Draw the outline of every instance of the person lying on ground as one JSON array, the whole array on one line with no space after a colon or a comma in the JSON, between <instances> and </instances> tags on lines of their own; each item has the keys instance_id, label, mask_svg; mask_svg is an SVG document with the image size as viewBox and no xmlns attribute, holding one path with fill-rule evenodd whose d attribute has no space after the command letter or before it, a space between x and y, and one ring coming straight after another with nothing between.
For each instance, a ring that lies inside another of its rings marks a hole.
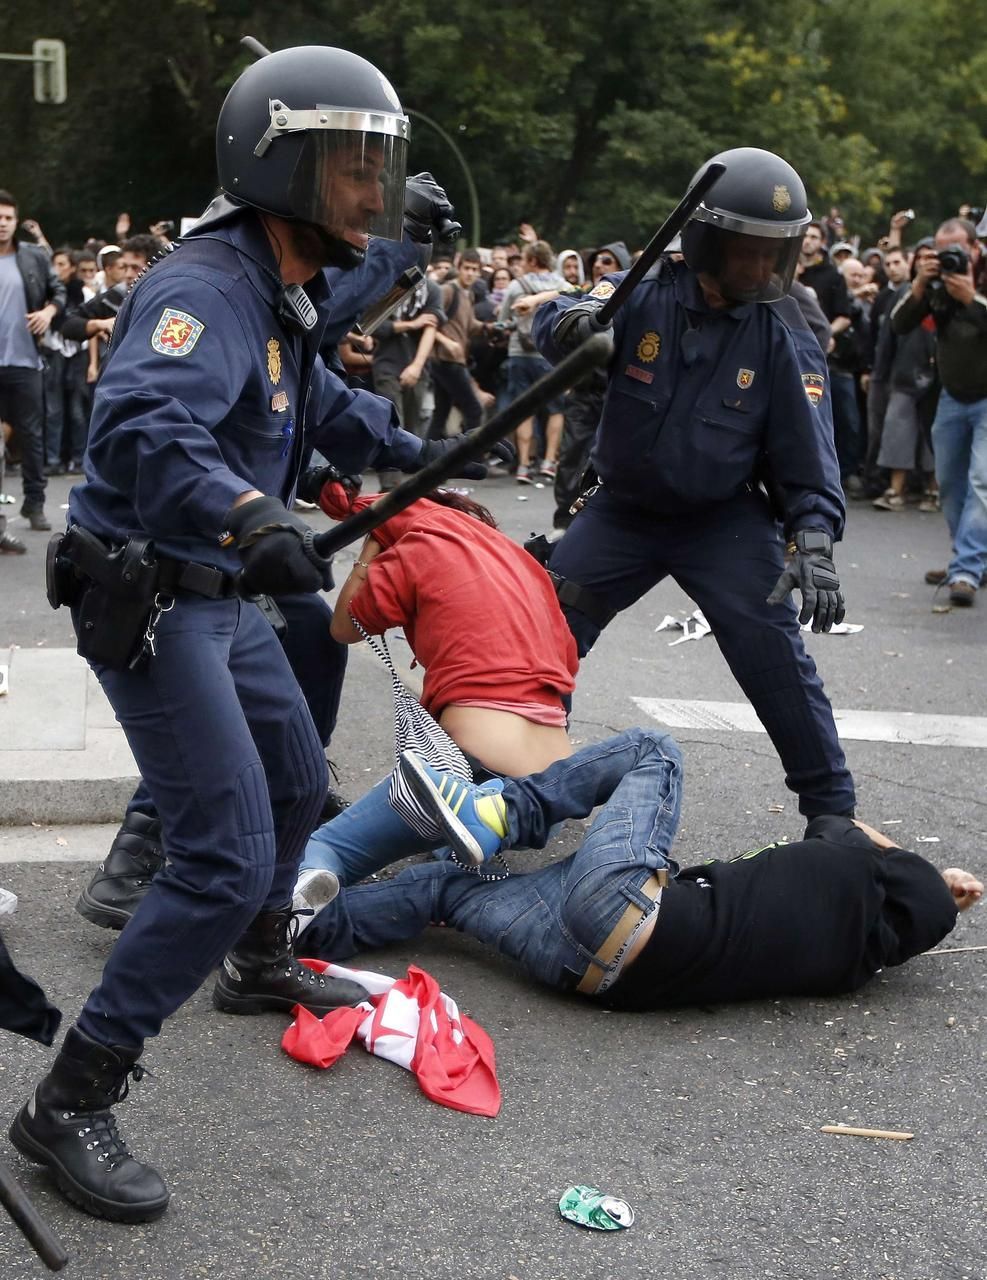
<instances>
[{"instance_id":1,"label":"person lying on ground","mask_svg":"<svg viewBox=\"0 0 987 1280\"><path fill-rule=\"evenodd\" d=\"M487 510L464 495L440 488L378 526L365 542L337 600L330 634L345 645L401 627L416 662L426 670L421 703L484 775L532 773L571 753L563 698L572 691L579 660L548 573L531 555L500 531ZM296 887L295 908L316 907L341 884L352 884L396 860L430 847L387 804L387 779L309 837ZM371 506L380 495L361 496L337 480L321 489L320 505L332 518L341 519Z\"/></svg>"},{"instance_id":2,"label":"person lying on ground","mask_svg":"<svg viewBox=\"0 0 987 1280\"><path fill-rule=\"evenodd\" d=\"M346 889L314 918L298 950L306 956L340 961L358 952L415 938L430 924L444 924L478 939L519 963L528 977L564 992L578 992L609 1008L632 1010L770 997L836 995L856 990L882 969L898 965L938 944L953 928L958 912L981 900L983 884L957 867L939 873L927 860L894 844L883 834L848 817L822 815L810 821L804 840L773 844L724 860L714 859L680 870L672 856L681 800L683 762L673 738L638 727L591 745L531 776L474 785L432 769L413 752L402 753L399 766L404 781L436 820L436 830L462 858L481 859L515 846L544 847L552 824L601 808L578 851L542 869L487 883L446 860L414 865L389 880Z\"/></svg>"}]
</instances>

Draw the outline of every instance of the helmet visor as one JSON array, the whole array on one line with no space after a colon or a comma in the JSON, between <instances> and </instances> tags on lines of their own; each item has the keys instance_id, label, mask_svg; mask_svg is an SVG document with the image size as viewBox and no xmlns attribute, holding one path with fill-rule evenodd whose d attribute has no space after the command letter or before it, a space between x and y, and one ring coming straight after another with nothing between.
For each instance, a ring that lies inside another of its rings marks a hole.
<instances>
[{"instance_id":1,"label":"helmet visor","mask_svg":"<svg viewBox=\"0 0 987 1280\"><path fill-rule=\"evenodd\" d=\"M308 131L288 189L288 201L294 218L313 223L357 250L365 250L370 235L399 241L402 237L408 139L384 133L370 133L352 129L320 129Z\"/></svg>"},{"instance_id":2,"label":"helmet visor","mask_svg":"<svg viewBox=\"0 0 987 1280\"><path fill-rule=\"evenodd\" d=\"M683 239L688 265L698 272L708 274L726 299L738 303L777 301L788 294L798 262L803 236L800 228L796 234L781 238L776 235L758 235L712 227L705 223L694 222Z\"/></svg>"}]
</instances>

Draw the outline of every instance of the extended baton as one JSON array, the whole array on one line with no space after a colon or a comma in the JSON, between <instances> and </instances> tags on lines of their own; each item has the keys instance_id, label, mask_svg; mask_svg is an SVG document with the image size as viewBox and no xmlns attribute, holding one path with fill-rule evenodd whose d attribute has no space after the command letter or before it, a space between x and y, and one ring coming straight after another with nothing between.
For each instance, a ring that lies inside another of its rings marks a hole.
<instances>
[{"instance_id":1,"label":"extended baton","mask_svg":"<svg viewBox=\"0 0 987 1280\"><path fill-rule=\"evenodd\" d=\"M0 1161L0 1201L6 1209L11 1218L49 1270L56 1271L62 1269L69 1260L69 1256L58 1237L41 1217L33 1203L8 1168Z\"/></svg>"},{"instance_id":2,"label":"extended baton","mask_svg":"<svg viewBox=\"0 0 987 1280\"><path fill-rule=\"evenodd\" d=\"M341 522L332 529L313 537L313 549L326 559L337 550L365 535L456 474L463 463L480 459L493 445L578 381L590 370L601 366L610 358L612 347L609 337L599 334L591 337L568 355L503 410L495 415L484 425L466 435L449 450L401 483L367 508Z\"/></svg>"},{"instance_id":3,"label":"extended baton","mask_svg":"<svg viewBox=\"0 0 987 1280\"><path fill-rule=\"evenodd\" d=\"M603 306L595 314L595 322L601 329L606 328L632 291L672 240L683 228L708 191L726 171L726 165L718 161L709 163L652 238L637 261L630 269Z\"/></svg>"}]
</instances>

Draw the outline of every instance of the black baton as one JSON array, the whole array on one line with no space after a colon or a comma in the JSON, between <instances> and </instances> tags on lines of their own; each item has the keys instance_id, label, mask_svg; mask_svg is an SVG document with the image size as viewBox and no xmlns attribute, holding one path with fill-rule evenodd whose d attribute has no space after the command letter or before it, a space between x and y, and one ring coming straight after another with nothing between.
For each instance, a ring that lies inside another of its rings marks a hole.
<instances>
[{"instance_id":1,"label":"black baton","mask_svg":"<svg viewBox=\"0 0 987 1280\"><path fill-rule=\"evenodd\" d=\"M718 161L709 163L642 252L639 258L603 305L595 314L595 322L601 329L606 328L630 294L675 236L680 233L708 191L726 171L726 165Z\"/></svg>"},{"instance_id":2,"label":"black baton","mask_svg":"<svg viewBox=\"0 0 987 1280\"><path fill-rule=\"evenodd\" d=\"M0 1161L0 1201L16 1225L49 1270L57 1271L63 1268L69 1260L69 1256L56 1235L42 1218L33 1203L9 1169Z\"/></svg>"},{"instance_id":3,"label":"black baton","mask_svg":"<svg viewBox=\"0 0 987 1280\"><path fill-rule=\"evenodd\" d=\"M401 483L363 511L342 521L332 529L313 537L313 549L326 559L337 550L365 535L456 474L463 463L480 459L494 444L537 413L542 406L565 391L592 369L603 365L612 355L612 345L608 336L600 335L593 336L568 355L503 410L482 426L466 435L452 448Z\"/></svg>"}]
</instances>

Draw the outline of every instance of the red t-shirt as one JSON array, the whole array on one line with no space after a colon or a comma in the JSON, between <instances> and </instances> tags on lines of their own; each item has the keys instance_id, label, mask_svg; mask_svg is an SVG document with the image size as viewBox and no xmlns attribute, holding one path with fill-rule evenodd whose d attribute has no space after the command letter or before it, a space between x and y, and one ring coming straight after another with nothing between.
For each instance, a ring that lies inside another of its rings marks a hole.
<instances>
[{"instance_id":1,"label":"red t-shirt","mask_svg":"<svg viewBox=\"0 0 987 1280\"><path fill-rule=\"evenodd\" d=\"M377 528L372 536L386 548L370 562L366 581L351 601L351 613L369 634L380 634L392 627L402 628L419 664L426 670L421 703L436 717L449 703L476 698L561 705L561 695L573 691L578 662L576 646L560 608L551 579L533 557L504 534L473 517L423 499ZM357 498L349 510L357 511L374 499Z\"/></svg>"}]
</instances>

